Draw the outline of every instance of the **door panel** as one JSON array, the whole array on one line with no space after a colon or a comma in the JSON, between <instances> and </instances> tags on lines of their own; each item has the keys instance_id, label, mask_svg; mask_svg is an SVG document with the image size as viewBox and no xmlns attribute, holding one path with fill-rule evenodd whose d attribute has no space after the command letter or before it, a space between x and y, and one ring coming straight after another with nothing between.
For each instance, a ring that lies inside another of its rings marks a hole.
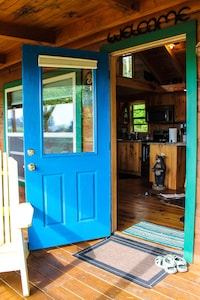
<instances>
[{"instance_id":1,"label":"door panel","mask_svg":"<svg viewBox=\"0 0 200 300\"><path fill-rule=\"evenodd\" d=\"M111 205L110 192L110 114L109 93L108 60L107 54L78 51L67 49L59 49L47 47L24 45L23 50L23 99L25 170L26 194L26 200L35 207L33 225L29 231L30 249L38 249L108 236L111 231L111 222L110 209ZM48 55L48 59L59 58L76 58L81 61L81 68L63 65L48 68L48 66L38 66L38 59L39 55ZM97 68L85 67L85 63L97 61Z\"/></svg>"}]
</instances>

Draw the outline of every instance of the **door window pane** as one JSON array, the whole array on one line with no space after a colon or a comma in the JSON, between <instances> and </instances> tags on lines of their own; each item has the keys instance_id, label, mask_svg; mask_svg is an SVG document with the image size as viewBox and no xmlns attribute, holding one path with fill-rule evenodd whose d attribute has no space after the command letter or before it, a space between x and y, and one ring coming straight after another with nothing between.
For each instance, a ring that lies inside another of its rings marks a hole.
<instances>
[{"instance_id":1,"label":"door window pane","mask_svg":"<svg viewBox=\"0 0 200 300\"><path fill-rule=\"evenodd\" d=\"M76 118L74 118L75 112L75 104L74 106L75 99L74 90L73 88L75 80L75 73L63 75L47 79L43 81L43 121L44 143L44 153L61 153L74 152L76 148L75 137L75 133L73 128L75 125Z\"/></svg>"},{"instance_id":2,"label":"door window pane","mask_svg":"<svg viewBox=\"0 0 200 300\"><path fill-rule=\"evenodd\" d=\"M50 78L46 78L46 73L43 67L43 90L42 94L43 112L43 130L44 152L46 154L66 153L87 152L93 151L93 99L92 76L92 72L89 70L85 71L77 70L70 72L67 69L65 75L62 68L62 75L58 75Z\"/></svg>"}]
</instances>

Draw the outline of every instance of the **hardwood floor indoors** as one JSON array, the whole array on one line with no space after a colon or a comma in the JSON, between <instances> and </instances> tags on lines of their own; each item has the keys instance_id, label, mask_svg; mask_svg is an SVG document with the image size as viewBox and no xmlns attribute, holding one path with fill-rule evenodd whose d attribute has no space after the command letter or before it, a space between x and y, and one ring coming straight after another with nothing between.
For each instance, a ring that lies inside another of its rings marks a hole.
<instances>
[{"instance_id":1,"label":"hardwood floor indoors","mask_svg":"<svg viewBox=\"0 0 200 300\"><path fill-rule=\"evenodd\" d=\"M164 204L159 199L156 195L160 193L156 191L152 190L152 184L148 182L148 177L140 177L136 178L129 176L125 176L121 175L123 176L119 176L118 183L118 230L121 231L130 226L141 221L146 221L154 223L160 225L170 227L175 229L184 230L184 224L179 220L184 214L184 208L177 207ZM176 191L166 190L162 193L183 193L185 190Z\"/></svg>"}]
</instances>

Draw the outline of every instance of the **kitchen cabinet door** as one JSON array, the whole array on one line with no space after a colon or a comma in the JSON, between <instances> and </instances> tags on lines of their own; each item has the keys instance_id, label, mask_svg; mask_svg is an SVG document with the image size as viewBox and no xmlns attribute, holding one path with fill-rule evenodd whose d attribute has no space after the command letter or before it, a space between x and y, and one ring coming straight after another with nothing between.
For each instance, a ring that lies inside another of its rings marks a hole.
<instances>
[{"instance_id":1,"label":"kitchen cabinet door","mask_svg":"<svg viewBox=\"0 0 200 300\"><path fill-rule=\"evenodd\" d=\"M125 173L134 175L141 176L141 142L138 142L128 141L126 142L118 142L118 172L121 173Z\"/></svg>"}]
</instances>

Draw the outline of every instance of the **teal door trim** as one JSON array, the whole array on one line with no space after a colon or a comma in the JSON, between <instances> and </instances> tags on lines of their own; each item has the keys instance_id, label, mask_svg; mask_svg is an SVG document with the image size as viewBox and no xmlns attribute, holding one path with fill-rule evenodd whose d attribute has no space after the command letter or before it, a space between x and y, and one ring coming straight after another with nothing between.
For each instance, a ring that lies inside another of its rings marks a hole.
<instances>
[{"instance_id":1,"label":"teal door trim","mask_svg":"<svg viewBox=\"0 0 200 300\"><path fill-rule=\"evenodd\" d=\"M186 157L186 197L185 212L184 233L185 237L184 242L184 257L189 262L193 262L194 242L195 219L196 203L197 165L197 91L197 70L196 47L196 19L177 25L131 38L118 42L106 45L101 48L101 51L111 53L121 50L144 44L152 43L166 38L174 37L174 40L182 35L186 41L186 89L187 87L186 96L186 122L187 134Z\"/></svg>"}]
</instances>

